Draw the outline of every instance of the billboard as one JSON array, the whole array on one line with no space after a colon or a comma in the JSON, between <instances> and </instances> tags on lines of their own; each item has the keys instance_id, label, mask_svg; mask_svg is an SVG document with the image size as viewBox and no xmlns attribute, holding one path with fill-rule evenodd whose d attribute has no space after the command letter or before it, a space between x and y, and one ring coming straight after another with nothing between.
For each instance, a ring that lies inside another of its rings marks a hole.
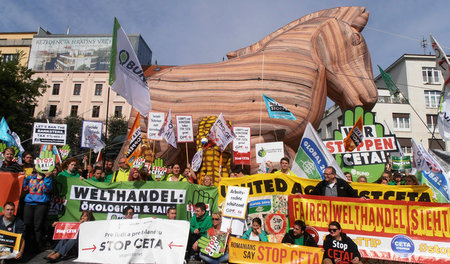
<instances>
[{"instance_id":1,"label":"billboard","mask_svg":"<svg viewBox=\"0 0 450 264\"><path fill-rule=\"evenodd\" d=\"M33 38L28 67L33 70L109 70L112 40L112 36L84 36L72 37L69 36L65 37L37 37Z\"/></svg>"}]
</instances>

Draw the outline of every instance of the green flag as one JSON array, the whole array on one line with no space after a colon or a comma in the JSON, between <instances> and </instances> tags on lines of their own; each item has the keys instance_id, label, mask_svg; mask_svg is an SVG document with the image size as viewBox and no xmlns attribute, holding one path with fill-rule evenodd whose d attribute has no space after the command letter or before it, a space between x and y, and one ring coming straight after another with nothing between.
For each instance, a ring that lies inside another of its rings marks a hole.
<instances>
[{"instance_id":1,"label":"green flag","mask_svg":"<svg viewBox=\"0 0 450 264\"><path fill-rule=\"evenodd\" d=\"M384 72L382 68L378 65L377 65L380 71L380 73L387 87L390 92L391 96L393 95L396 96L399 94L399 90L398 88L392 80L392 78L388 73Z\"/></svg>"}]
</instances>

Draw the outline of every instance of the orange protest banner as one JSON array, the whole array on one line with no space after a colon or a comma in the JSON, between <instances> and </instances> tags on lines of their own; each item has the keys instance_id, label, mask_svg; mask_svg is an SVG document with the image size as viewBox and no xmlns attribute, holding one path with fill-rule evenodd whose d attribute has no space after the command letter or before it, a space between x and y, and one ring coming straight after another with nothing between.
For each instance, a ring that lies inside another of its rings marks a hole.
<instances>
[{"instance_id":1,"label":"orange protest banner","mask_svg":"<svg viewBox=\"0 0 450 264\"><path fill-rule=\"evenodd\" d=\"M301 246L291 245L279 243L274 243L254 241L232 237L230 240L229 253L229 261L232 263L281 263L304 264L319 264L322 262L323 254L321 248Z\"/></svg>"},{"instance_id":2,"label":"orange protest banner","mask_svg":"<svg viewBox=\"0 0 450 264\"><path fill-rule=\"evenodd\" d=\"M19 173L0 172L0 178L2 182L0 186L0 207L3 211L3 205L7 202L12 202L15 204L16 212L18 207L19 199L21 194L24 176L17 174Z\"/></svg>"}]
</instances>

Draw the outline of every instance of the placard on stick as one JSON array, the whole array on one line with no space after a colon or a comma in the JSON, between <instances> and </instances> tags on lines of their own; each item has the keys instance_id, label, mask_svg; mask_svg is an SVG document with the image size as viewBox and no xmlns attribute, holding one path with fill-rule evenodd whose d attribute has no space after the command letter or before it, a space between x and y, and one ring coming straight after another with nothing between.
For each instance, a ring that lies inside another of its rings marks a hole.
<instances>
[{"instance_id":1,"label":"placard on stick","mask_svg":"<svg viewBox=\"0 0 450 264\"><path fill-rule=\"evenodd\" d=\"M250 189L247 187L229 186L227 191L227 195L226 195L224 208L223 215L229 217L235 218L244 219L246 215L247 203Z\"/></svg>"}]
</instances>

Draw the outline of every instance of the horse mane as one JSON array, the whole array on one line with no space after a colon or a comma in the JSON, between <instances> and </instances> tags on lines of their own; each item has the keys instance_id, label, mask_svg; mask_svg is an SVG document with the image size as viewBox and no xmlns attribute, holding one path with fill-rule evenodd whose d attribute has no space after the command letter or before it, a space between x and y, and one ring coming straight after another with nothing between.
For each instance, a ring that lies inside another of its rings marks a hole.
<instances>
[{"instance_id":1,"label":"horse mane","mask_svg":"<svg viewBox=\"0 0 450 264\"><path fill-rule=\"evenodd\" d=\"M368 20L369 12L366 12L366 7L338 7L336 8L326 9L322 10L309 14L291 22L268 35L259 41L251 45L244 48L239 49L235 51L227 53L228 60L230 59L253 53L259 51L266 43L287 31L301 24L311 20L319 17L330 18L334 18L342 21L349 24L360 32L363 30Z\"/></svg>"}]
</instances>

